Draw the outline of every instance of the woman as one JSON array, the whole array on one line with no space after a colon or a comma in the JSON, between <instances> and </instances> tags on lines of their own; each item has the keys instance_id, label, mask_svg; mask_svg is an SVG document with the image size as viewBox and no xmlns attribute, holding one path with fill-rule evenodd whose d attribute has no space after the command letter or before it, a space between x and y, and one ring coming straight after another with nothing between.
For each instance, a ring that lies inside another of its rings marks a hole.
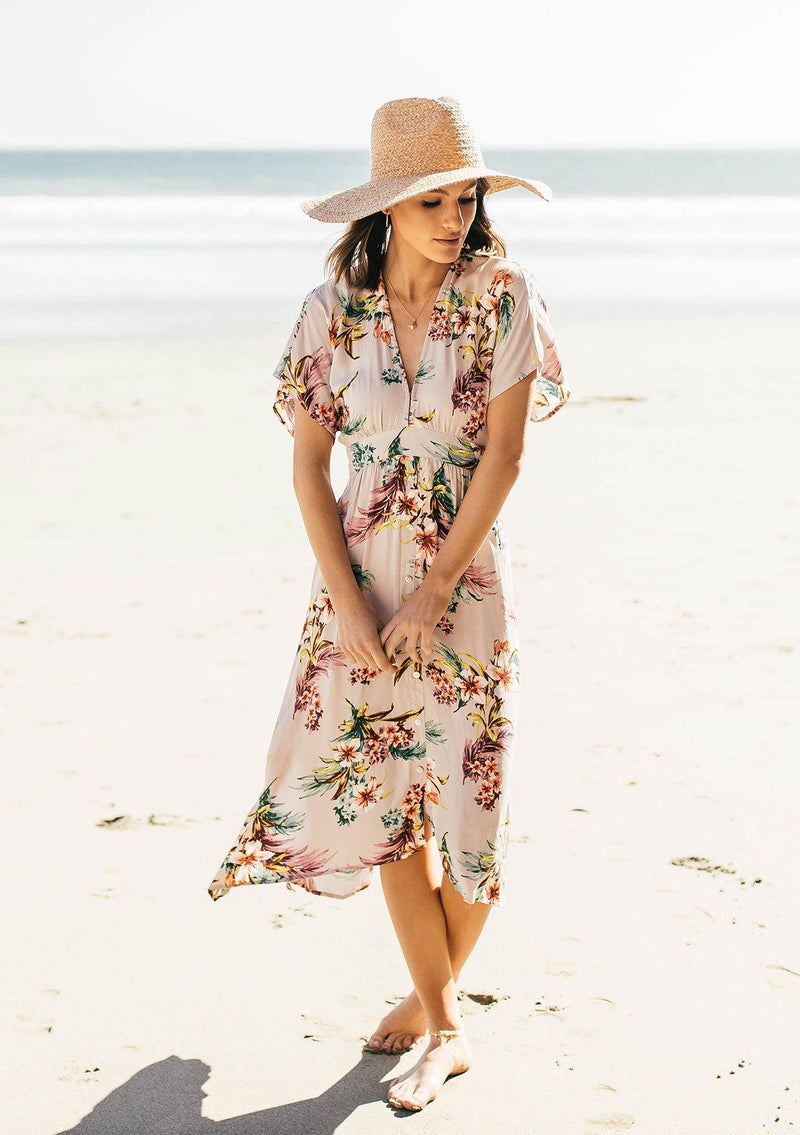
<instances>
[{"instance_id":1,"label":"woman","mask_svg":"<svg viewBox=\"0 0 800 1135\"><path fill-rule=\"evenodd\" d=\"M371 181L302 205L308 216L349 225L327 258L328 279L308 293L274 376L279 381L273 409L294 438L293 484L316 562L302 634L268 752L265 787L208 889L214 900L238 885L282 881L314 893L346 898L367 886L377 865L388 909L415 988L380 1022L367 1047L370 1051L402 1052L428 1032L428 1045L416 1066L389 1086L389 1102L410 1111L425 1107L448 1076L467 1070L470 1058L457 1000L458 975L503 891L510 810L510 761L518 703L519 661L509 551L499 511L520 472L526 421L550 418L569 398L544 301L529 271L509 258L484 209L484 195L519 184L549 201L547 185L488 170L456 99L408 98L385 103L373 116ZM335 437L348 447L349 480L335 500L328 467Z\"/></svg>"}]
</instances>

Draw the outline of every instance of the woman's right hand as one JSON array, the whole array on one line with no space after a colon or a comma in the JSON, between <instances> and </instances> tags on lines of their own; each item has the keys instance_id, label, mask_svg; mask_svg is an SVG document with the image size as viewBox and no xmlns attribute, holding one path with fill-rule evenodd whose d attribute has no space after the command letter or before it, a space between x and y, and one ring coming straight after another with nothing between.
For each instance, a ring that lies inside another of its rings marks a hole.
<instances>
[{"instance_id":1,"label":"woman's right hand","mask_svg":"<svg viewBox=\"0 0 800 1135\"><path fill-rule=\"evenodd\" d=\"M366 597L360 593L353 599L336 612L338 633L337 644L357 666L393 673L395 668L383 648L379 633L382 628L378 615Z\"/></svg>"}]
</instances>

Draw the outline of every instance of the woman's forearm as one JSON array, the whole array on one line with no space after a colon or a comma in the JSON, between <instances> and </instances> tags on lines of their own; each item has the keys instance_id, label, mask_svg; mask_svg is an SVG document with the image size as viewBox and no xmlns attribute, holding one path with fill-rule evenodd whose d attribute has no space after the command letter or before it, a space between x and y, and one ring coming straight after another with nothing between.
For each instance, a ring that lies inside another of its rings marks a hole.
<instances>
[{"instance_id":1,"label":"woman's forearm","mask_svg":"<svg viewBox=\"0 0 800 1135\"><path fill-rule=\"evenodd\" d=\"M487 448L475 470L447 537L441 544L423 584L450 595L493 525L520 471L520 463L500 453L490 452ZM342 610L361 596L349 557L343 529L328 469L318 464L304 465L294 481L294 488L309 541L325 582L334 610Z\"/></svg>"},{"instance_id":2,"label":"woman's forearm","mask_svg":"<svg viewBox=\"0 0 800 1135\"><path fill-rule=\"evenodd\" d=\"M294 475L294 488L307 534L335 611L340 611L360 597L360 592L349 557L340 516L328 469L315 463L300 466Z\"/></svg>"},{"instance_id":3,"label":"woman's forearm","mask_svg":"<svg viewBox=\"0 0 800 1135\"><path fill-rule=\"evenodd\" d=\"M449 533L439 547L424 582L449 596L488 534L521 470L521 463L500 452L491 451L487 448L475 470Z\"/></svg>"}]
</instances>

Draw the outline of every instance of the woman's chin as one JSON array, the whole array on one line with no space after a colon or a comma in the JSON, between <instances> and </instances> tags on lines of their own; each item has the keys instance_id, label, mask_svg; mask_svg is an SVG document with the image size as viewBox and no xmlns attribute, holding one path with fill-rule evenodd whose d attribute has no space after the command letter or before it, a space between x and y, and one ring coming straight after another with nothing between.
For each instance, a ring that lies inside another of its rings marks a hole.
<instances>
[{"instance_id":1,"label":"woman's chin","mask_svg":"<svg viewBox=\"0 0 800 1135\"><path fill-rule=\"evenodd\" d=\"M462 245L458 244L449 245L443 244L437 244L434 242L430 257L440 263L445 263L449 264L457 258L461 251Z\"/></svg>"}]
</instances>

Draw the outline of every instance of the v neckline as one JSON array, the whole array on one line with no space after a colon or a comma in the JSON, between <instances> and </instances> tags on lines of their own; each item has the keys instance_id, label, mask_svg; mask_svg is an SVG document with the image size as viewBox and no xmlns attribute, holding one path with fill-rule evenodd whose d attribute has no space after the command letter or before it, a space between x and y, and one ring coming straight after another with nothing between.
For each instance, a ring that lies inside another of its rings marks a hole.
<instances>
[{"instance_id":1,"label":"v neckline","mask_svg":"<svg viewBox=\"0 0 800 1135\"><path fill-rule=\"evenodd\" d=\"M384 298L387 318L391 334L392 344L397 357L409 398L411 399L418 375L423 362L430 334L434 313L440 301L445 288L449 283L455 271L458 260L454 260L448 267L448 271L441 284L431 309L413 381L409 384L407 371L402 356L397 338L395 325L390 306L383 273L383 266L380 270L378 280L378 287Z\"/></svg>"}]
</instances>

